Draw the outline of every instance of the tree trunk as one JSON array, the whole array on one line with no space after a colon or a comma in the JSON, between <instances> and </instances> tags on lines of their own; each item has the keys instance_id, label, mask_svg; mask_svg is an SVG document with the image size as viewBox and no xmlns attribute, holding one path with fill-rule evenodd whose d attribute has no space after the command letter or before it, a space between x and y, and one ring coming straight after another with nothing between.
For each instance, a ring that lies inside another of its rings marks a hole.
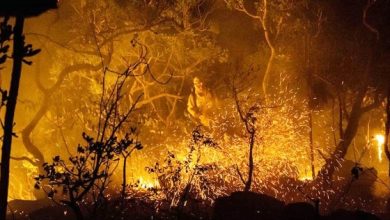
<instances>
[{"instance_id":1,"label":"tree trunk","mask_svg":"<svg viewBox=\"0 0 390 220\"><path fill-rule=\"evenodd\" d=\"M390 86L389 86L387 94L387 98L386 111L385 109L386 113L385 130L385 137L384 150L389 163L389 167L388 174L390 178L390 154L389 143L390 125Z\"/></svg>"},{"instance_id":2,"label":"tree trunk","mask_svg":"<svg viewBox=\"0 0 390 220\"><path fill-rule=\"evenodd\" d=\"M311 110L309 112L309 124L310 128L309 135L310 144L309 142L310 148L310 163L311 169L312 179L315 179L316 174L315 171L315 166L314 162L315 162L314 152L314 148L313 131L313 114Z\"/></svg>"},{"instance_id":3,"label":"tree trunk","mask_svg":"<svg viewBox=\"0 0 390 220\"><path fill-rule=\"evenodd\" d=\"M245 184L244 190L245 192L249 192L251 188L252 181L253 175L254 165L253 156L253 152L255 136L255 132L251 132L250 135L249 155L248 168L248 176L247 180Z\"/></svg>"},{"instance_id":4,"label":"tree trunk","mask_svg":"<svg viewBox=\"0 0 390 220\"><path fill-rule=\"evenodd\" d=\"M80 205L78 205L74 203L69 202L67 205L72 209L75 215L77 220L83 220L84 218L84 217L79 206Z\"/></svg>"},{"instance_id":5,"label":"tree trunk","mask_svg":"<svg viewBox=\"0 0 390 220\"><path fill-rule=\"evenodd\" d=\"M43 171L41 168L43 163L44 163L44 157L42 153L38 148L38 147L34 145L30 137L32 132L35 128L41 119L45 114L47 111L49 104L48 105L49 100L45 97L43 100L43 103L39 110L36 114L32 120L21 132L23 144L24 144L28 152L33 155L36 160L36 164L35 164L39 169Z\"/></svg>"},{"instance_id":6,"label":"tree trunk","mask_svg":"<svg viewBox=\"0 0 390 220\"><path fill-rule=\"evenodd\" d=\"M123 177L121 178L123 178L122 187L122 197L123 201L124 201L126 194L126 183L127 185L126 181L127 183L126 176L126 165L127 157L128 156L124 157L123 168L123 174L122 172Z\"/></svg>"},{"instance_id":7,"label":"tree trunk","mask_svg":"<svg viewBox=\"0 0 390 220\"><path fill-rule=\"evenodd\" d=\"M38 147L33 143L31 135L34 130L37 126L40 121L45 115L49 108L52 94L59 89L66 77L71 73L76 72L82 70L90 70L92 71L100 69L100 65L82 64L75 64L67 67L61 71L55 83L51 88L45 89L41 83L40 83L38 78L36 79L38 87L43 94L43 98L42 103L38 110L32 119L27 125L21 132L22 140L25 147L28 152L37 160L34 164L38 169L39 174L45 173L42 166L44 162L44 156ZM38 199L44 199L48 196L41 190L34 190L34 196Z\"/></svg>"},{"instance_id":8,"label":"tree trunk","mask_svg":"<svg viewBox=\"0 0 390 220\"><path fill-rule=\"evenodd\" d=\"M318 174L317 178L325 184L327 183L330 184L332 180L332 177L336 169L340 167L339 159L340 160L344 159L349 147L355 136L358 130L360 118L364 112L362 108L363 100L365 96L366 89L362 89L357 95L352 108L348 121L346 129L342 132L343 136L340 140L334 152L331 156L326 162Z\"/></svg>"},{"instance_id":9,"label":"tree trunk","mask_svg":"<svg viewBox=\"0 0 390 220\"><path fill-rule=\"evenodd\" d=\"M44 162L44 157L42 153L36 145L32 142L31 135L32 132L35 128L41 119L45 114L48 108L48 98L45 97L43 100L43 103L39 110L34 117L30 123L22 130L21 134L23 143L27 151L32 155L35 160L34 164L38 169L38 174L41 174L46 173L45 172L42 165ZM38 200L47 198L47 195L41 190L34 190L34 195Z\"/></svg>"},{"instance_id":10,"label":"tree trunk","mask_svg":"<svg viewBox=\"0 0 390 220\"><path fill-rule=\"evenodd\" d=\"M271 34L267 24L268 18L268 0L263 0L263 8L264 6L263 16L261 20L261 25L263 29L264 33L264 37L268 46L270 50L270 56L267 63L266 69L264 73L262 85L262 88L264 95L265 98L268 92L268 89L270 78L271 71L276 54L276 51L273 43L271 39Z\"/></svg>"},{"instance_id":11,"label":"tree trunk","mask_svg":"<svg viewBox=\"0 0 390 220\"><path fill-rule=\"evenodd\" d=\"M9 182L9 170L11 150L12 140L13 135L14 117L18 93L20 78L21 76L24 46L23 32L24 20L24 16L17 16L14 31L13 63L12 76L9 93L7 100L5 117L4 132L2 151L1 164L0 196L0 219L6 219L7 209L8 190Z\"/></svg>"},{"instance_id":12,"label":"tree trunk","mask_svg":"<svg viewBox=\"0 0 390 220\"><path fill-rule=\"evenodd\" d=\"M308 114L309 122L308 120L309 132L309 137L310 163L311 169L312 179L315 179L316 174L315 173L314 154L314 150L313 129L313 112L312 108L315 106L311 106L310 103L313 99L312 88L312 72L310 69L310 61L309 57L310 53L310 40L308 34L307 28L305 28L304 45L304 55L305 73L307 74L308 98L309 99L308 106L309 110Z\"/></svg>"}]
</instances>

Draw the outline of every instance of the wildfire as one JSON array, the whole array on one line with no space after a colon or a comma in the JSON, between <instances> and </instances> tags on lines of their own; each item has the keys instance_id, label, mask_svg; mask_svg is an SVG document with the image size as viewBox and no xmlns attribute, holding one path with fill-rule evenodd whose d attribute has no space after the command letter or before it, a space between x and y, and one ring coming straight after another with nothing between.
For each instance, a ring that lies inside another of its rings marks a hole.
<instances>
[{"instance_id":1,"label":"wildfire","mask_svg":"<svg viewBox=\"0 0 390 220\"><path fill-rule=\"evenodd\" d=\"M305 176L301 176L300 175L299 180L304 182L308 181L312 181L313 179L313 177L309 175L303 175Z\"/></svg>"},{"instance_id":2,"label":"wildfire","mask_svg":"<svg viewBox=\"0 0 390 220\"><path fill-rule=\"evenodd\" d=\"M382 147L385 141L385 137L383 135L379 134L375 136L375 140L377 141L377 145L378 159L381 163L382 161L383 158L382 157L383 150Z\"/></svg>"},{"instance_id":3,"label":"wildfire","mask_svg":"<svg viewBox=\"0 0 390 220\"><path fill-rule=\"evenodd\" d=\"M148 180L144 179L141 175L141 177L139 177L137 183L138 181L138 188L143 189L149 189L153 188L158 187L159 184L157 180Z\"/></svg>"}]
</instances>

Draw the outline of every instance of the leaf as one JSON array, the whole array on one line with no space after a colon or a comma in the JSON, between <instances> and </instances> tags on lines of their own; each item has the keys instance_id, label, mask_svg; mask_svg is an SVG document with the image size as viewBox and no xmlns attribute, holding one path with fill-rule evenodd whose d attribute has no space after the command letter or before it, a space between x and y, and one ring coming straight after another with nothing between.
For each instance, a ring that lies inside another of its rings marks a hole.
<instances>
[{"instance_id":1,"label":"leaf","mask_svg":"<svg viewBox=\"0 0 390 220\"><path fill-rule=\"evenodd\" d=\"M0 53L6 53L8 50L9 49L9 45L6 45L1 48L0 49Z\"/></svg>"},{"instance_id":2,"label":"leaf","mask_svg":"<svg viewBox=\"0 0 390 220\"><path fill-rule=\"evenodd\" d=\"M136 149L139 150L143 149L143 145L139 142L137 142L135 146Z\"/></svg>"},{"instance_id":3,"label":"leaf","mask_svg":"<svg viewBox=\"0 0 390 220\"><path fill-rule=\"evenodd\" d=\"M40 189L40 185L38 181L36 184L35 182L34 188L38 190Z\"/></svg>"},{"instance_id":4,"label":"leaf","mask_svg":"<svg viewBox=\"0 0 390 220\"><path fill-rule=\"evenodd\" d=\"M23 62L24 63L28 65L32 65L32 61L28 61L24 59L22 60Z\"/></svg>"},{"instance_id":5,"label":"leaf","mask_svg":"<svg viewBox=\"0 0 390 220\"><path fill-rule=\"evenodd\" d=\"M7 57L7 55L4 55L0 57L0 64L4 63L6 61Z\"/></svg>"},{"instance_id":6,"label":"leaf","mask_svg":"<svg viewBox=\"0 0 390 220\"><path fill-rule=\"evenodd\" d=\"M41 52L41 49L35 49L37 50L32 50L28 52L28 54L24 55L29 57L34 56Z\"/></svg>"},{"instance_id":7,"label":"leaf","mask_svg":"<svg viewBox=\"0 0 390 220\"><path fill-rule=\"evenodd\" d=\"M46 195L50 198L53 198L54 196L54 191L52 191L48 192L48 195Z\"/></svg>"},{"instance_id":8,"label":"leaf","mask_svg":"<svg viewBox=\"0 0 390 220\"><path fill-rule=\"evenodd\" d=\"M83 147L79 146L77 148L77 152L80 153L85 153L85 151Z\"/></svg>"}]
</instances>

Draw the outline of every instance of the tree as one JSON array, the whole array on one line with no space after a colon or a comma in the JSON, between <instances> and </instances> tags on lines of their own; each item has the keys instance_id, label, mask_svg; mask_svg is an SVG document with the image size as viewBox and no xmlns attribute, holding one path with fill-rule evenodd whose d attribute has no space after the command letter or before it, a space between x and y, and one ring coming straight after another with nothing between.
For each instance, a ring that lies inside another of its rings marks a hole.
<instances>
[{"instance_id":1,"label":"tree","mask_svg":"<svg viewBox=\"0 0 390 220\"><path fill-rule=\"evenodd\" d=\"M333 174L340 165L339 161L344 159L350 145L356 134L359 127L359 121L364 114L379 106L380 102L378 92L370 90L370 86L373 86L372 81L375 69L378 64L380 53L378 50L379 38L378 37L379 31L368 22L367 18L369 11L375 3L367 0L367 3L363 5L363 12L362 16L364 29L360 33L362 38L367 40L368 44L365 45L364 49L360 46L360 51L366 51L364 58L358 55L349 60L344 59L344 64L339 68L349 68L348 72L355 70L355 74L359 74L359 83L354 79L345 80L344 76L333 77L327 82L338 82L336 83L331 83L336 90L336 97L341 97L339 100L340 111L339 116L339 138L336 148L320 171L318 177L325 184L331 182ZM354 51L353 47L348 50ZM359 47L356 45L351 45L354 47ZM347 48L349 45L345 45Z\"/></svg>"},{"instance_id":2,"label":"tree","mask_svg":"<svg viewBox=\"0 0 390 220\"><path fill-rule=\"evenodd\" d=\"M249 136L249 143L248 164L248 168L247 177L245 181L241 174L238 168L237 169L238 172L241 180L244 184L245 185L244 190L246 192L250 191L252 183L254 167L253 150L255 145L256 129L255 127L256 119L255 115L259 108L257 105L252 106L245 114L241 108L239 99L237 95L237 92L235 90L234 94L234 98L236 102L237 112L238 112L241 119L245 126L246 131Z\"/></svg>"},{"instance_id":3,"label":"tree","mask_svg":"<svg viewBox=\"0 0 390 220\"><path fill-rule=\"evenodd\" d=\"M254 162L254 149L256 142L256 137L258 134L258 127L256 126L258 114L262 107L260 105L260 100L252 100L255 98L248 94L243 100L239 97L239 93L243 92L245 89L245 85L242 84L247 80L246 78L251 74L251 69L246 73L235 73L229 83L232 90L232 98L233 98L236 110L239 116L240 121L243 123L246 135L248 139L248 149L247 178L245 179L240 171L238 166L236 166L236 170L241 180L244 185L243 191L247 192L251 190L252 180L253 182Z\"/></svg>"},{"instance_id":4,"label":"tree","mask_svg":"<svg viewBox=\"0 0 390 220\"><path fill-rule=\"evenodd\" d=\"M95 138L84 133L82 135L87 145L78 145L76 155L69 156L69 163L67 163L58 156L54 156L52 164L44 163L43 166L45 173L41 174L35 178L36 182L35 187L38 189L42 188L46 191L49 198L58 199L60 203L68 206L72 209L79 220L85 218L80 207L83 202L90 200L93 206L92 217L95 217L97 209L106 198L104 193L109 183L109 179L112 175L121 156L124 156L124 168L126 167L126 160L133 150L142 150L142 145L131 136L136 131L133 128L129 131L125 133L123 137L119 137L125 126L129 121L130 114L134 111L142 95L137 98L129 109L125 111L121 111L120 104L123 98L122 91L124 85L128 78L134 76L135 72L144 61L146 54L142 49L138 61L131 65L118 75L113 85L107 84L106 80L107 74L107 70L103 71L102 91L101 98L99 105L98 129ZM122 195L125 195L126 179L126 169L124 169L123 180L123 188ZM64 196L57 198L54 197L60 188Z\"/></svg>"},{"instance_id":5,"label":"tree","mask_svg":"<svg viewBox=\"0 0 390 220\"><path fill-rule=\"evenodd\" d=\"M251 2L251 5L248 1L242 0L224 0L228 7L232 8L252 18L257 22L259 26L263 31L263 36L270 53L267 62L262 79L261 86L263 95L265 96L269 95L269 90L271 82L272 73L272 69L274 65L277 54L277 47L276 43L278 36L281 31L282 25L284 21L288 15L288 11L291 10L292 5L297 3L291 3L288 1L280 0L282 1L272 1L266 0Z\"/></svg>"},{"instance_id":6,"label":"tree","mask_svg":"<svg viewBox=\"0 0 390 220\"><path fill-rule=\"evenodd\" d=\"M45 148L36 144L41 141L39 137L43 132L52 131L53 141L64 140L62 133L90 131L93 119L91 111L96 115L96 108L90 106L91 99L96 100L97 94L93 89L99 87L100 81L96 73L110 64L112 72L138 57L138 51L128 46L128 40L135 36L148 47L148 58L143 65L146 71L144 75L129 79L124 86L123 92L127 97L123 99L130 103L135 100L140 92L145 93L137 106L154 113L149 117L168 126L176 115L188 76L199 69L202 64L209 60L206 55L213 56L205 50L213 43L206 30L206 19L212 8L211 1L193 1L172 3L171 1L153 1L137 2L115 1L73 1L63 3L59 14L61 18L54 21L50 35L39 33L26 33L32 38L44 42L41 47L47 46L53 48L50 52L52 56L45 57L45 69L37 69L34 81L42 101L39 108L34 112L29 123L22 129L21 136L28 155L14 155L13 160L27 160L34 166L38 167L40 173L44 171L41 165L45 160L45 155L57 153L51 148ZM87 85L90 92L81 97L75 92L67 92L73 89L80 90ZM188 56L181 56L182 50L188 46L188 42L192 43ZM184 14L188 20L189 27L184 28L183 24ZM73 34L69 36L63 33L63 29L70 29ZM182 9L187 3L189 8L185 13ZM76 123L77 129L66 129ZM67 62L55 62L56 57ZM82 85L76 83L81 79L85 79ZM198 41L189 41L193 38L203 38ZM72 108L74 101L78 103L76 108ZM72 142L73 138L67 138L66 142ZM41 195L36 194L37 198L45 198ZM57 35L62 35L59 39L53 38ZM60 130L58 125L63 125L64 129ZM96 47L102 48L97 52ZM142 73L141 68L137 74ZM102 56L103 62L99 62ZM56 133L60 135L53 137Z\"/></svg>"},{"instance_id":7,"label":"tree","mask_svg":"<svg viewBox=\"0 0 390 220\"><path fill-rule=\"evenodd\" d=\"M329 132L329 139L334 138L334 146L329 148L329 153L323 148L316 151L322 159L318 174L311 184L315 185L311 198L323 198L322 204L326 209L328 203L335 204L322 196L340 192L339 189L344 190L349 186L340 185L334 177L335 173L348 163L346 159L352 151L351 146L355 139L357 144L361 140L357 134L361 128L360 123L370 111L379 107L383 100L385 84L388 72L385 59L388 55L388 50L384 47L387 37L384 18L387 3L380 1L360 1L359 3L346 1L341 2L337 1L319 2L314 5L322 12L322 20L319 32L311 39L310 50L310 72L312 85L307 88L315 100L310 100L316 109L325 113L317 114L329 119L328 124L333 127ZM355 173L361 165L358 164L360 160L355 160L356 165L351 172ZM330 141L323 141L322 144L328 144L333 145ZM322 121L313 121L319 127ZM312 19L314 26L317 19ZM326 116L327 112L331 115Z\"/></svg>"},{"instance_id":8,"label":"tree","mask_svg":"<svg viewBox=\"0 0 390 220\"><path fill-rule=\"evenodd\" d=\"M4 91L2 100L6 100L6 107L5 118L3 128L4 129L2 151L1 165L0 194L0 218L5 220L7 211L8 190L9 182L9 166L11 154L12 139L15 134L13 131L14 123L14 117L17 99L22 68L23 63L31 65L31 61L28 61L24 58L34 56L40 52L40 50L34 50L31 44L25 45L25 41L23 33L24 21L25 17L36 16L50 9L57 7L57 2L53 0L48 0L33 4L26 2L19 2L19 4L7 1L2 4L2 11L0 12L0 16L5 16L4 20L1 24L0 34L1 36L0 42L2 47L1 53L6 53L8 52L8 46L3 44L13 36L13 50L12 57L13 61L12 76L8 96ZM15 16L15 24L13 30L7 23L10 16ZM5 54L1 57L0 64L4 63L7 57L7 54Z\"/></svg>"}]
</instances>

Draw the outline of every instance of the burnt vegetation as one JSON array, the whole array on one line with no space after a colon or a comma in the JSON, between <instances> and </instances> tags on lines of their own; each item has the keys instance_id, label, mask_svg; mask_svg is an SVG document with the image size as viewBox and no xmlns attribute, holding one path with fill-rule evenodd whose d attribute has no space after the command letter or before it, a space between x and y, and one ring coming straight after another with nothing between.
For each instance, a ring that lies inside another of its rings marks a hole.
<instances>
[{"instance_id":1,"label":"burnt vegetation","mask_svg":"<svg viewBox=\"0 0 390 220\"><path fill-rule=\"evenodd\" d=\"M45 0L0 2L0 122L1 128L0 219L261 219L270 220L390 219L390 65L390 3L386 0L257 0L139 0L71 0L67 1Z\"/></svg>"}]
</instances>

